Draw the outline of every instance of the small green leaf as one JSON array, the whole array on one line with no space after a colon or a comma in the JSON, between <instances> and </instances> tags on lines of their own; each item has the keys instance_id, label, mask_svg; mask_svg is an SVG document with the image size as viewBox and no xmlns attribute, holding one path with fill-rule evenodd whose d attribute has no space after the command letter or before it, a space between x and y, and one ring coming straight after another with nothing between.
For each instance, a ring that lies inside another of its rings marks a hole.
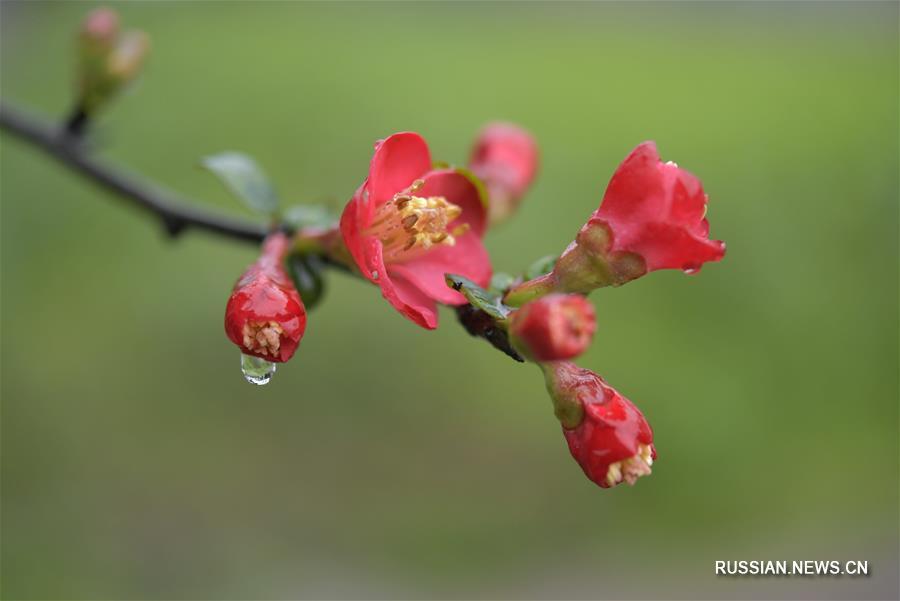
<instances>
[{"instance_id":1,"label":"small green leaf","mask_svg":"<svg viewBox=\"0 0 900 601\"><path fill-rule=\"evenodd\" d=\"M490 290L498 293L502 293L514 284L517 278L509 274L501 272L495 272L490 283Z\"/></svg>"},{"instance_id":2,"label":"small green leaf","mask_svg":"<svg viewBox=\"0 0 900 601\"><path fill-rule=\"evenodd\" d=\"M322 229L329 229L333 227L337 224L338 218L328 209L322 205L294 205L286 209L282 216L282 221L293 229L298 230L309 228Z\"/></svg>"},{"instance_id":3,"label":"small green leaf","mask_svg":"<svg viewBox=\"0 0 900 601\"><path fill-rule=\"evenodd\" d=\"M274 189L265 174L252 158L239 152L226 152L206 157L202 161L202 165L219 178L234 195L243 201L253 210L268 215L274 215L278 210L278 199Z\"/></svg>"},{"instance_id":4,"label":"small green leaf","mask_svg":"<svg viewBox=\"0 0 900 601\"><path fill-rule=\"evenodd\" d=\"M324 266L319 257L312 255L304 255L295 253L289 256L287 262L288 271L300 295L307 310L311 310L322 299L325 289L325 283L323 277Z\"/></svg>"},{"instance_id":5,"label":"small green leaf","mask_svg":"<svg viewBox=\"0 0 900 601\"><path fill-rule=\"evenodd\" d=\"M445 279L448 286L462 293L471 304L486 313L495 320L504 320L513 309L503 304L501 295L497 293L486 290L464 277L452 274L446 274Z\"/></svg>"},{"instance_id":6,"label":"small green leaf","mask_svg":"<svg viewBox=\"0 0 900 601\"><path fill-rule=\"evenodd\" d=\"M546 274L553 270L555 264L558 258L556 255L548 255L537 260L527 268L524 274L524 278L527 280L531 280Z\"/></svg>"}]
</instances>

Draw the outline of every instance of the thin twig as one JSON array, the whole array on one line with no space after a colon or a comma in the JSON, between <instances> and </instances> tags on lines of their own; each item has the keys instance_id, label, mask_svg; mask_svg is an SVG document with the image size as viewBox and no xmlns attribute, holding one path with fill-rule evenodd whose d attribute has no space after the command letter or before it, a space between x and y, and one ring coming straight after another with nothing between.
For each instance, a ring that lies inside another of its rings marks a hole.
<instances>
[{"instance_id":1,"label":"thin twig","mask_svg":"<svg viewBox=\"0 0 900 601\"><path fill-rule=\"evenodd\" d=\"M42 150L65 166L99 185L117 193L120 198L154 214L159 218L169 234L174 237L190 228L200 229L228 237L254 243L261 243L267 232L267 227L204 210L145 179L112 166L85 153L82 142L77 138L67 134L65 129L55 127L5 103L0 103L0 126L4 130Z\"/></svg>"}]
</instances>

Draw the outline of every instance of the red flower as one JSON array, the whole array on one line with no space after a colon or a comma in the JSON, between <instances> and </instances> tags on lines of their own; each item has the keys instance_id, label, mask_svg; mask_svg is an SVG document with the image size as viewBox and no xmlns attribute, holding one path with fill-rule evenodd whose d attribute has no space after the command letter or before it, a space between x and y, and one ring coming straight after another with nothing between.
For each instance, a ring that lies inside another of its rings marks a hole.
<instances>
[{"instance_id":1,"label":"red flower","mask_svg":"<svg viewBox=\"0 0 900 601\"><path fill-rule=\"evenodd\" d=\"M368 177L348 203L341 217L340 229L346 246L363 276L379 286L385 299L407 318L430 330L437 326L437 303L457 305L466 302L463 296L445 285L445 273L452 273L464 276L485 287L492 273L489 258L481 240L486 224L486 212L477 188L468 178L452 169L434 169L426 142L419 134L407 132L395 134L376 144Z\"/></svg>"},{"instance_id":2,"label":"red flower","mask_svg":"<svg viewBox=\"0 0 900 601\"><path fill-rule=\"evenodd\" d=\"M651 473L650 467L656 458L652 430L639 409L594 373L568 362L545 364L545 377L559 417L563 423L563 431L571 453L589 479L604 488L612 487L624 481L633 485L637 478Z\"/></svg>"},{"instance_id":3,"label":"red flower","mask_svg":"<svg viewBox=\"0 0 900 601\"><path fill-rule=\"evenodd\" d=\"M698 271L704 262L721 260L725 253L725 244L721 241L709 239L709 222L705 219L708 199L698 178L671 162L660 161L655 142L643 142L627 157L615 172L607 188L601 205L585 227L591 227L593 222L605 224L610 231L609 253L627 252L639 255L643 260L648 272L660 269L680 269L690 272Z\"/></svg>"},{"instance_id":4,"label":"red flower","mask_svg":"<svg viewBox=\"0 0 900 601\"><path fill-rule=\"evenodd\" d=\"M705 262L721 260L725 253L725 242L709 239L709 224L705 217L707 200L700 181L694 176L671 162L661 163L654 142L645 142L632 151L615 172L608 186L601 204L578 233L575 239L558 259L551 273L520 284L508 292L506 299L507 304L518 305L550 292L579 292L585 294L598 287L622 284L657 269L681 269L688 273L696 273Z\"/></svg>"},{"instance_id":5,"label":"red flower","mask_svg":"<svg viewBox=\"0 0 900 601\"><path fill-rule=\"evenodd\" d=\"M290 246L290 240L282 233L276 233L269 236L264 243L259 259L249 267L237 282L227 304L225 318L225 329L230 340L240 347L243 353L275 362L285 362L293 355L305 330L306 322L306 311L301 299L283 266L283 260Z\"/></svg>"},{"instance_id":6,"label":"red flower","mask_svg":"<svg viewBox=\"0 0 900 601\"><path fill-rule=\"evenodd\" d=\"M528 303L510 314L508 332L513 345L524 355L537 362L564 360L572 358L584 352L590 343L596 328L596 321L594 307L584 296L576 294L551 294Z\"/></svg>"},{"instance_id":7,"label":"red flower","mask_svg":"<svg viewBox=\"0 0 900 601\"><path fill-rule=\"evenodd\" d=\"M472 151L468 167L485 183L490 199L489 213L492 222L500 221L508 217L514 212L534 177L538 166L538 149L534 138L525 130L513 124L497 122L489 124L481 130Z\"/></svg>"}]
</instances>

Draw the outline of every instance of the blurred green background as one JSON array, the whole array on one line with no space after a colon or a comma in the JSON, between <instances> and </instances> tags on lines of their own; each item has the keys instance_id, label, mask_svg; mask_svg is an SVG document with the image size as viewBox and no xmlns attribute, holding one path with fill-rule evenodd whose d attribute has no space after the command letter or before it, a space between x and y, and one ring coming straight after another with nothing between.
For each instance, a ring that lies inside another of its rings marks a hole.
<instances>
[{"instance_id":1,"label":"blurred green background","mask_svg":"<svg viewBox=\"0 0 900 601\"><path fill-rule=\"evenodd\" d=\"M728 256L694 277L666 271L593 296L600 321L594 348L578 362L597 371L642 408L655 429L659 462L634 488L599 489L584 477L566 449L537 369L516 364L463 332L446 310L437 333L420 330L394 312L372 286L332 273L327 300L314 312L301 349L266 388L251 387L240 378L237 352L222 332L222 314L230 286L255 253L252 247L194 232L169 242L156 223L5 134L2 139L2 594L4 598L139 599L414 597L503 598L897 598L898 521L898 7L897 3L484 4L150 3L118 4L126 24L149 32L154 48L142 81L105 114L95 133L102 154L224 211L244 212L212 177L196 168L199 157L229 148L250 153L266 168L287 201L342 205L365 175L374 139L402 129L425 134L437 159L463 162L477 128L495 118L517 121L536 133L544 155L539 179L516 219L488 235L496 269L513 271L564 247L599 200L613 169L639 141L656 139L662 155L701 176L709 194L712 235L728 242ZM92 3L2 2L2 96L48 115L63 116L71 101L74 30ZM715 559L859 559L871 562L869 578L715 578Z\"/></svg>"}]
</instances>

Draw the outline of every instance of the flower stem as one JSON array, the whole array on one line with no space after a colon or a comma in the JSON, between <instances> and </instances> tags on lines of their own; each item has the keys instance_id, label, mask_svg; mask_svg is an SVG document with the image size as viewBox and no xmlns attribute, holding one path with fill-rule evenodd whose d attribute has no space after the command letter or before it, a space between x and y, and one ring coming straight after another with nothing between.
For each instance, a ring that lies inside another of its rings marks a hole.
<instances>
[{"instance_id":1,"label":"flower stem","mask_svg":"<svg viewBox=\"0 0 900 601\"><path fill-rule=\"evenodd\" d=\"M507 293L503 300L504 303L510 306L517 307L537 298L553 292L557 288L558 284L553 273L549 273L521 283L512 287Z\"/></svg>"}]
</instances>

